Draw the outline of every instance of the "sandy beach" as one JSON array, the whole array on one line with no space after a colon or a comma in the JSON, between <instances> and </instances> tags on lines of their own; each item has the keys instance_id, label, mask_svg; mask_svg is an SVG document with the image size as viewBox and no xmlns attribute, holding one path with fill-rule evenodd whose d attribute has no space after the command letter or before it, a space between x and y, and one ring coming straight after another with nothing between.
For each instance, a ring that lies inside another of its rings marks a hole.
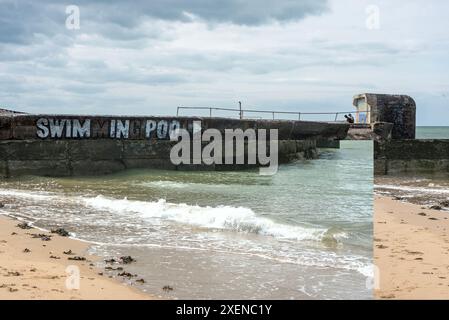
<instances>
[{"instance_id":1,"label":"sandy beach","mask_svg":"<svg viewBox=\"0 0 449 320\"><path fill-rule=\"evenodd\" d=\"M93 263L97 258L86 254L88 244L55 234L47 233L37 229L22 229L17 226L20 222L5 216L0 216L0 299L152 299L149 295L143 293L136 288L122 283L115 279L109 277L107 273L94 267ZM79 289L68 289L65 282L68 282L70 287L77 283L72 281L70 270L77 270L73 266L78 267L80 276ZM75 261L76 257L86 258L84 261ZM45 236L51 236L49 241L44 241ZM34 239L33 235L42 235Z\"/></svg>"},{"instance_id":2,"label":"sandy beach","mask_svg":"<svg viewBox=\"0 0 449 320\"><path fill-rule=\"evenodd\" d=\"M375 297L381 299L449 299L449 212L429 209L420 205L406 203L386 197L376 196L375 200L374 231L374 261L379 270L379 287L375 292Z\"/></svg>"}]
</instances>

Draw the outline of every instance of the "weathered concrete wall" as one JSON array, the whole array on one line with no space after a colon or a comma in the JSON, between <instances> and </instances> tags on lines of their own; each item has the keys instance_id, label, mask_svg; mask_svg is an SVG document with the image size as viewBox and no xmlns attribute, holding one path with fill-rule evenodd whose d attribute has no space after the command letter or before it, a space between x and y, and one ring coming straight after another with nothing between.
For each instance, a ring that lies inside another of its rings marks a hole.
<instances>
[{"instance_id":1,"label":"weathered concrete wall","mask_svg":"<svg viewBox=\"0 0 449 320\"><path fill-rule=\"evenodd\" d=\"M339 149L340 147L340 140L326 139L318 139L316 142L316 147L319 148L328 148Z\"/></svg>"},{"instance_id":2,"label":"weathered concrete wall","mask_svg":"<svg viewBox=\"0 0 449 320\"><path fill-rule=\"evenodd\" d=\"M412 98L406 95L400 95L378 94L366 93L354 96L354 105L357 106L360 100L364 100L369 107L370 113L370 123L381 122L393 123L392 134L392 139L415 139L416 123L416 103Z\"/></svg>"},{"instance_id":3,"label":"weathered concrete wall","mask_svg":"<svg viewBox=\"0 0 449 320\"><path fill-rule=\"evenodd\" d=\"M378 140L391 139L392 131L394 126L392 123L380 122L374 122L376 123L362 125L352 124L348 132L346 140Z\"/></svg>"},{"instance_id":4,"label":"weathered concrete wall","mask_svg":"<svg viewBox=\"0 0 449 320\"><path fill-rule=\"evenodd\" d=\"M212 128L224 133L226 129L256 129L278 129L279 151L279 162L283 163L298 159L316 157L316 140L321 139L339 140L346 136L349 125L317 122L297 121L242 120L219 118L165 117L138 117L39 115L15 114L9 113L5 116L0 116L0 177L8 177L27 174L34 174L50 176L62 176L104 174L130 168L156 168L182 170L200 169L205 170L229 170L253 167L257 165L241 164L222 164L212 165L196 164L175 166L170 160L170 150L177 142L170 141L170 132L179 128L184 128L190 132L194 131L194 121L201 121L201 130ZM244 155L247 160L247 141Z\"/></svg>"},{"instance_id":5,"label":"weathered concrete wall","mask_svg":"<svg viewBox=\"0 0 449 320\"><path fill-rule=\"evenodd\" d=\"M39 115L13 115L0 117L0 140L49 139L98 139L102 138L140 140L151 139L168 140L170 130L179 127L192 130L193 121L201 121L203 131L210 128L219 129L222 133L226 129L279 129L279 140L302 140L312 138L319 138L344 139L349 128L349 124L302 121L272 120L244 120L221 118L167 117L139 117L83 116Z\"/></svg>"},{"instance_id":6,"label":"weathered concrete wall","mask_svg":"<svg viewBox=\"0 0 449 320\"><path fill-rule=\"evenodd\" d=\"M0 116L4 116L18 114L24 114L24 113L11 110L0 108Z\"/></svg>"},{"instance_id":7,"label":"weathered concrete wall","mask_svg":"<svg viewBox=\"0 0 449 320\"><path fill-rule=\"evenodd\" d=\"M347 135L346 140L372 140L374 137L373 131L370 124L362 124L364 125L356 124L351 124Z\"/></svg>"},{"instance_id":8,"label":"weathered concrete wall","mask_svg":"<svg viewBox=\"0 0 449 320\"><path fill-rule=\"evenodd\" d=\"M444 173L449 172L449 140L389 140L385 141L375 141L374 146L375 170L375 174L380 175L410 173L414 174L425 173Z\"/></svg>"},{"instance_id":9,"label":"weathered concrete wall","mask_svg":"<svg viewBox=\"0 0 449 320\"><path fill-rule=\"evenodd\" d=\"M97 175L111 173L126 169L139 168L147 168L181 170L195 169L208 170L231 170L255 167L256 165L239 164L225 165L174 165L170 160L170 149L176 143L168 140L156 142L140 140L125 140L95 139L93 140L10 140L0 141L0 177L7 177L23 175L60 176ZM317 156L315 140L279 140L279 163L285 163L298 159L311 159Z\"/></svg>"}]
</instances>

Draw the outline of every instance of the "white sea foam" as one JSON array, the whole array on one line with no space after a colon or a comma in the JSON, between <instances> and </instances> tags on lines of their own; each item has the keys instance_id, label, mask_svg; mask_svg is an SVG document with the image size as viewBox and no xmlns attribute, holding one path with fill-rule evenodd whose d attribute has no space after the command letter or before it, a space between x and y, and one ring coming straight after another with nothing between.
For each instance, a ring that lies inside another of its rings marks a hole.
<instances>
[{"instance_id":1,"label":"white sea foam","mask_svg":"<svg viewBox=\"0 0 449 320\"><path fill-rule=\"evenodd\" d=\"M187 188L193 184L189 183L185 183L172 181L164 181L160 180L158 181L154 181L148 182L138 183L139 186L150 187L163 188L167 188L180 189Z\"/></svg>"},{"instance_id":2,"label":"white sea foam","mask_svg":"<svg viewBox=\"0 0 449 320\"><path fill-rule=\"evenodd\" d=\"M225 206L211 207L204 207L193 205L168 203L163 199L151 202L109 198L102 196L88 198L79 196L71 197L46 192L11 190L0 189L0 195L12 196L22 198L29 198L37 201L60 200L75 202L100 210L104 210L118 214L136 214L143 218L172 221L206 228L236 231L261 234L281 239L320 241L324 239L334 238L337 242L341 239L347 238L348 234L340 230L284 225L263 217L259 217L250 208ZM290 263L308 266L331 267L357 271L365 276L370 277L372 272L367 259L356 256L337 255L336 253L311 251L304 249L301 255L291 254L276 256L269 253L243 251L232 249L233 254L253 255L261 258L273 260L283 263ZM160 247L160 244L131 243L105 243L90 240L89 243L109 246ZM199 248L187 246L171 246L166 244L161 247L172 247L177 249L196 250L209 250L212 248ZM30 223L37 218L25 217ZM73 233L71 237L83 241L87 241L79 238ZM5 211L6 215L17 216ZM228 249L221 252L227 253ZM215 247L214 251L220 250Z\"/></svg>"},{"instance_id":3,"label":"white sea foam","mask_svg":"<svg viewBox=\"0 0 449 320\"><path fill-rule=\"evenodd\" d=\"M37 200L46 200L53 199L54 195L51 194L46 192L36 191L24 191L9 189L0 189L0 195L7 196L9 196L21 198L29 198Z\"/></svg>"},{"instance_id":4,"label":"white sea foam","mask_svg":"<svg viewBox=\"0 0 449 320\"><path fill-rule=\"evenodd\" d=\"M375 185L376 190L377 189L383 189L394 190L410 192L430 193L437 194L449 194L449 189L447 188L435 188L415 187L406 186L388 185Z\"/></svg>"},{"instance_id":5,"label":"white sea foam","mask_svg":"<svg viewBox=\"0 0 449 320\"><path fill-rule=\"evenodd\" d=\"M320 241L327 230L318 228L307 228L299 226L291 226L277 223L269 219L257 216L251 209L243 207L218 206L216 207L203 207L195 205L179 204L168 203L163 199L151 202L139 201L124 199L113 199L100 196L93 198L84 198L84 203L94 208L121 213L136 213L145 218L154 218L163 219L196 226L214 229L222 229L261 234L279 238L301 240L313 240Z\"/></svg>"},{"instance_id":6,"label":"white sea foam","mask_svg":"<svg viewBox=\"0 0 449 320\"><path fill-rule=\"evenodd\" d=\"M360 267L356 267L356 270L363 275L368 278L369 278L373 279L375 274L374 273L374 265L369 263L362 263L358 266Z\"/></svg>"},{"instance_id":7,"label":"white sea foam","mask_svg":"<svg viewBox=\"0 0 449 320\"><path fill-rule=\"evenodd\" d=\"M374 268L369 258L355 255L341 255L331 252L321 252L313 250L303 249L300 255L283 256L274 254L269 252L253 252L243 251L236 248L222 249L206 247L203 248L199 247L176 245L159 244L149 243L109 243L93 241L88 242L97 246L90 249L95 255L105 247L130 247L168 249L172 249L190 251L209 252L247 256L251 256L267 260L271 260L280 263L293 264L302 266L326 268L330 267L350 271L355 271L368 278L373 278Z\"/></svg>"},{"instance_id":8,"label":"white sea foam","mask_svg":"<svg viewBox=\"0 0 449 320\"><path fill-rule=\"evenodd\" d=\"M150 219L155 218L193 225L206 228L232 230L242 232L254 233L286 239L305 240L310 240L321 241L327 230L322 228L309 228L298 226L293 226L277 223L269 219L263 217L259 217L251 209L243 207L220 206L214 207L203 207L195 205L167 203L164 199L150 202L124 199L116 199L99 196L93 198L77 197L67 197L45 192L12 190L8 190L0 189L0 195L31 199L40 201L44 200L55 200L63 198L67 201L81 202L91 207L98 209L106 210L118 213L138 213L141 217ZM334 236L339 237L338 233Z\"/></svg>"}]
</instances>

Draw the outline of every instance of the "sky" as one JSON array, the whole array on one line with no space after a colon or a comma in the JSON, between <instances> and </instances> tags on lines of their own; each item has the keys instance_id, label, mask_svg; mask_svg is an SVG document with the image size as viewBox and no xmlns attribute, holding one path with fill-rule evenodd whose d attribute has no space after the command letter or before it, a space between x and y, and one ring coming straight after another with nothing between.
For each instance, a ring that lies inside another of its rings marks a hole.
<instances>
[{"instance_id":1,"label":"sky","mask_svg":"<svg viewBox=\"0 0 449 320\"><path fill-rule=\"evenodd\" d=\"M365 92L412 95L417 104L417 125L449 125L449 18L449 2L441 0L292 0L200 0L102 1L72 0L66 3L57 0L25 1L0 0L0 107L35 113L143 115L175 115L177 106L192 106L238 108L238 100L248 109L312 112L353 111L352 96ZM183 111L185 115L202 115L205 111ZM70 4L79 9L79 21L73 11ZM319 120L310 115L308 120Z\"/></svg>"}]
</instances>

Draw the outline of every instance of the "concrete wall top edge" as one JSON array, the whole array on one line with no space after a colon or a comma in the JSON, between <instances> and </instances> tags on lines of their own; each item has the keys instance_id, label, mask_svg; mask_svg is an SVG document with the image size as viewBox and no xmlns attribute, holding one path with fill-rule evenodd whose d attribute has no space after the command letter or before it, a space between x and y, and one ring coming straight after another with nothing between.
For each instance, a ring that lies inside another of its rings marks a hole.
<instances>
[{"instance_id":1,"label":"concrete wall top edge","mask_svg":"<svg viewBox=\"0 0 449 320\"><path fill-rule=\"evenodd\" d=\"M349 123L334 123L293 120L237 119L213 117L181 117L171 116L167 117L159 116L106 116L72 115L32 114L14 115L0 116L0 140L51 139L95 139L99 138L128 139L147 139L155 136L159 139L168 139L170 132L176 128L184 128L190 131L194 128L194 121L201 121L201 126L203 130L211 128L223 131L227 129L279 129L279 139L298 139L315 137L319 138L344 139L349 129Z\"/></svg>"},{"instance_id":2,"label":"concrete wall top edge","mask_svg":"<svg viewBox=\"0 0 449 320\"><path fill-rule=\"evenodd\" d=\"M286 123L312 123L323 124L342 125L346 125L346 122L318 121L301 120L283 119L243 119L223 117L194 116L177 116L169 115L165 116L159 115L155 116L149 115L139 115L135 116L127 115L99 115L77 114L33 114L16 113L12 114L0 114L0 118L27 119L50 118L64 119L62 118L73 119L97 118L102 119L128 119L132 120L147 119L167 119L190 120L221 120L243 122L253 122L255 123L260 122L273 123L277 122Z\"/></svg>"}]
</instances>

